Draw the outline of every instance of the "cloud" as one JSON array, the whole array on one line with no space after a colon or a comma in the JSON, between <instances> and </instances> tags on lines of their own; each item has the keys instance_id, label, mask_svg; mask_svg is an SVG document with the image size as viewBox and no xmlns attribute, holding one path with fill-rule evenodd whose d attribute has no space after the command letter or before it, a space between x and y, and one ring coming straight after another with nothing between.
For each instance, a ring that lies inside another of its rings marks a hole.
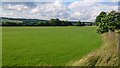
<instances>
[{"instance_id":1,"label":"cloud","mask_svg":"<svg viewBox=\"0 0 120 68\"><path fill-rule=\"evenodd\" d=\"M7 13L4 13L0 14L0 17L5 17L5 16L9 17L13 16L11 17L16 17L17 15L15 13L11 12Z\"/></svg>"},{"instance_id":2,"label":"cloud","mask_svg":"<svg viewBox=\"0 0 120 68\"><path fill-rule=\"evenodd\" d=\"M53 18L58 18L62 19L67 18L65 17L69 15L69 11L68 7L61 2L57 1L55 2L50 2L42 4L38 3L37 2L37 6L33 9L32 8L31 13L38 14L44 18L48 18L46 19L50 18L48 19Z\"/></svg>"},{"instance_id":3,"label":"cloud","mask_svg":"<svg viewBox=\"0 0 120 68\"><path fill-rule=\"evenodd\" d=\"M35 13L41 12L40 11L39 7L35 7L37 8L31 9L33 10L30 12ZM42 8L41 7L41 9L42 9Z\"/></svg>"},{"instance_id":4,"label":"cloud","mask_svg":"<svg viewBox=\"0 0 120 68\"><path fill-rule=\"evenodd\" d=\"M80 2L82 1L76 2L74 2L69 5L69 9L72 10L71 17L70 15L70 19L74 19L72 20L77 19L75 20L89 21L95 21L96 16L102 11L108 12L112 10L116 10L117 12L118 6L116 5L112 5L114 4L110 5L109 3L109 5L106 3L103 4L98 2L83 2L88 0L83 0L85 1Z\"/></svg>"},{"instance_id":5,"label":"cloud","mask_svg":"<svg viewBox=\"0 0 120 68\"><path fill-rule=\"evenodd\" d=\"M89 21L95 21L96 16L102 11L106 11L107 12L113 10L117 10L118 8L119 7L115 4L111 2L111 5L108 1L107 3L105 2L103 3L95 2L93 2L97 0L92 0L92 2L88 2L90 1L88 0L75 1L68 4L68 3L61 2L58 0L54 2L36 2L32 3L31 1L31 3L27 2L19 3L14 2L13 4L13 2L11 3L3 4L3 11L4 11L2 15L2 16L11 17L9 16L14 17L12 16L17 17L23 18L21 17L28 18L44 19L58 18L64 20L74 20ZM13 16L12 14L13 12Z\"/></svg>"},{"instance_id":6,"label":"cloud","mask_svg":"<svg viewBox=\"0 0 120 68\"><path fill-rule=\"evenodd\" d=\"M18 5L6 4L8 5L3 5L3 9L8 10L12 10L19 11L23 11L28 9L30 8L24 5Z\"/></svg>"},{"instance_id":7,"label":"cloud","mask_svg":"<svg viewBox=\"0 0 120 68\"><path fill-rule=\"evenodd\" d=\"M2 2L55 2L57 0L2 0ZM61 0L59 1L66 2L71 2L78 1L91 2L118 2L120 0Z\"/></svg>"}]
</instances>

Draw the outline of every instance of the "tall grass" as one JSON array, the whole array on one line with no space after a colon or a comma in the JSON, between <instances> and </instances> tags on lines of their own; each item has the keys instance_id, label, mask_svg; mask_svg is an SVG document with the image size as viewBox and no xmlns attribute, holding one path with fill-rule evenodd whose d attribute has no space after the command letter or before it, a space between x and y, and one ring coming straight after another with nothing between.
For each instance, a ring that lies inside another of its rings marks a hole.
<instances>
[{"instance_id":1,"label":"tall grass","mask_svg":"<svg viewBox=\"0 0 120 68\"><path fill-rule=\"evenodd\" d=\"M96 66L118 66L119 61L118 50L118 37L117 33L113 32L112 33L110 32L111 33L106 33L102 34L102 38L103 42L102 46L98 49L92 52L85 56L81 59L80 60L73 63L74 66L92 66L94 68Z\"/></svg>"}]
</instances>

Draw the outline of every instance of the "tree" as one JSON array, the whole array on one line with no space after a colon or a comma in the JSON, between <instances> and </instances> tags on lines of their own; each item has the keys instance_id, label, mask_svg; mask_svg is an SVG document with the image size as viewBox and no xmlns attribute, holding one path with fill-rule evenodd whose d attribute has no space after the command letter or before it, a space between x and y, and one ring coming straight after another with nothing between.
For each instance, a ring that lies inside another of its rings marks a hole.
<instances>
[{"instance_id":1,"label":"tree","mask_svg":"<svg viewBox=\"0 0 120 68\"><path fill-rule=\"evenodd\" d=\"M79 20L77 23L76 21L76 26L82 26L82 24Z\"/></svg>"},{"instance_id":2,"label":"tree","mask_svg":"<svg viewBox=\"0 0 120 68\"><path fill-rule=\"evenodd\" d=\"M82 22L82 26L85 26L85 22ZM91 26L92 26L92 25L91 24Z\"/></svg>"},{"instance_id":3,"label":"tree","mask_svg":"<svg viewBox=\"0 0 120 68\"><path fill-rule=\"evenodd\" d=\"M63 27L64 26L68 26L68 21L61 21Z\"/></svg>"},{"instance_id":4,"label":"tree","mask_svg":"<svg viewBox=\"0 0 120 68\"><path fill-rule=\"evenodd\" d=\"M107 13L106 12L102 12L97 16L95 21L97 26L98 26L98 25L101 21L101 19L105 17Z\"/></svg>"},{"instance_id":5,"label":"tree","mask_svg":"<svg viewBox=\"0 0 120 68\"><path fill-rule=\"evenodd\" d=\"M118 35L118 47L119 51L118 49L119 53L120 56L120 30L119 32L120 28L120 12L112 11L110 12L101 18L101 20L97 21L98 25L97 33L98 31L98 33L102 33L109 32L110 38L113 39L114 39L114 34L112 33L116 31L115 30L117 31Z\"/></svg>"},{"instance_id":6,"label":"tree","mask_svg":"<svg viewBox=\"0 0 120 68\"><path fill-rule=\"evenodd\" d=\"M58 26L62 25L61 21L58 19L50 19L49 22L52 26Z\"/></svg>"},{"instance_id":7,"label":"tree","mask_svg":"<svg viewBox=\"0 0 120 68\"><path fill-rule=\"evenodd\" d=\"M96 22L98 26L97 32L100 33L102 33L110 31L115 31L116 29L120 29L120 13L115 11L112 11L102 17L101 20L100 20Z\"/></svg>"}]
</instances>

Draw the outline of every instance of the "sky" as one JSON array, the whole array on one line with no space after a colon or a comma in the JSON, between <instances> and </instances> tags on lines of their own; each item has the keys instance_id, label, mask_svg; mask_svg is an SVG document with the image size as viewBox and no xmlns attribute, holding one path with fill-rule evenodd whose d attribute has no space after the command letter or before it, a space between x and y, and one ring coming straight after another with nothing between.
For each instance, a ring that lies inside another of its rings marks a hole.
<instances>
[{"instance_id":1,"label":"sky","mask_svg":"<svg viewBox=\"0 0 120 68\"><path fill-rule=\"evenodd\" d=\"M35 19L41 19L48 20L54 18L59 18L61 20L70 20L79 21L77 20L84 21L89 21L94 22L96 17L97 16L98 16L101 11L109 12L113 10L118 11L118 1L120 0L38 0L40 1L36 0L26 0L22 1L18 0L3 0L0 4L0 17L4 17L21 18L26 18L30 19L28 18Z\"/></svg>"}]
</instances>

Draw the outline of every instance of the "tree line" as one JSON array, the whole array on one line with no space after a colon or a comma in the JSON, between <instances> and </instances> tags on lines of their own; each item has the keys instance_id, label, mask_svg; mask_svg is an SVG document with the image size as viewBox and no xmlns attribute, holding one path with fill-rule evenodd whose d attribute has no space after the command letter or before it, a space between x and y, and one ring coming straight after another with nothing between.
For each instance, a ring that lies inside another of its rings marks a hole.
<instances>
[{"instance_id":1,"label":"tree line","mask_svg":"<svg viewBox=\"0 0 120 68\"><path fill-rule=\"evenodd\" d=\"M75 21L71 21L63 20L55 19L45 20L31 19L21 19L7 18L2 18L2 26L90 26L94 25L94 22L87 22Z\"/></svg>"}]
</instances>

